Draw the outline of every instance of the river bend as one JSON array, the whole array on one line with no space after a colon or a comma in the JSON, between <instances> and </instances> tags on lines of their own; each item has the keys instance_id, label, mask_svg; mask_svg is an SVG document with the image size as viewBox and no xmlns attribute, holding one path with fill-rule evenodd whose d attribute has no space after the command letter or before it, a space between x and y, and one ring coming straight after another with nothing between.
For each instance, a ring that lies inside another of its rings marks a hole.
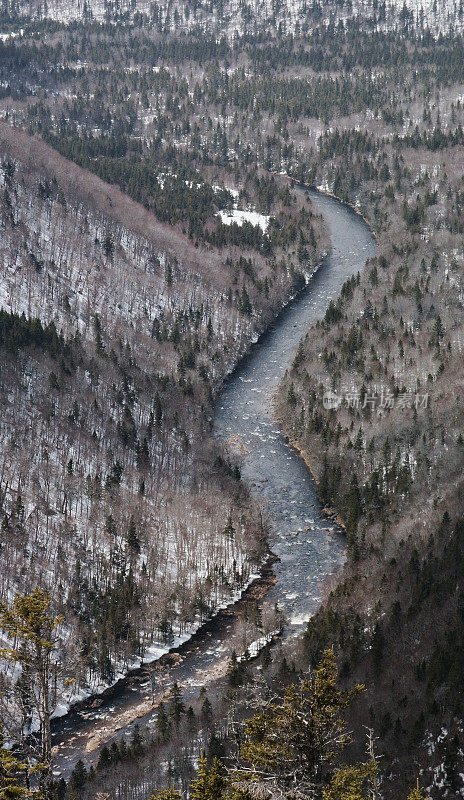
<instances>
[{"instance_id":1,"label":"river bend","mask_svg":"<svg viewBox=\"0 0 464 800\"><path fill-rule=\"evenodd\" d=\"M323 316L331 298L337 297L345 280L363 268L367 258L376 254L373 236L361 217L332 197L311 190L310 195L316 209L324 216L331 241L331 251L305 289L283 312L229 379L218 400L214 423L215 435L226 442L230 440L243 451L242 476L249 484L253 493L266 507L271 526L270 547L280 560L274 565L276 581L265 597L267 601L279 603L288 621L285 632L287 636L300 632L319 605L324 582L343 562L345 551L344 537L334 524L323 515L312 477L303 461L286 441L272 415L272 405L274 392L287 367L292 363L299 342L312 322ZM86 764L95 763L101 745L131 734L135 723L152 725L156 717L156 703L166 698L175 680L181 686L185 700L198 694L200 687L224 676L232 650L237 647L238 627L238 609L220 615L214 625L207 626L180 650L177 660L147 666L128 680L113 695L80 710L74 709L63 718L54 722L53 735L55 773L68 777L78 759L82 758Z\"/></svg>"},{"instance_id":2,"label":"river bend","mask_svg":"<svg viewBox=\"0 0 464 800\"><path fill-rule=\"evenodd\" d=\"M345 280L363 269L367 258L375 255L375 243L372 234L360 215L330 196L311 191L310 196L315 208L324 216L331 242L331 254L326 258L306 289L283 313L235 373L220 396L215 417L215 434L224 440L229 440L231 448L243 453L242 477L251 484L253 493L263 502L269 513L272 529L270 544L279 561L274 568L278 580L266 599L278 603L285 613L292 633L301 631L320 603L322 582L343 563L345 548L344 537L324 515L317 497L314 483L305 464L286 441L272 415L272 402L276 387L295 356L298 345L311 323L323 316L331 298L337 297Z\"/></svg>"}]
</instances>

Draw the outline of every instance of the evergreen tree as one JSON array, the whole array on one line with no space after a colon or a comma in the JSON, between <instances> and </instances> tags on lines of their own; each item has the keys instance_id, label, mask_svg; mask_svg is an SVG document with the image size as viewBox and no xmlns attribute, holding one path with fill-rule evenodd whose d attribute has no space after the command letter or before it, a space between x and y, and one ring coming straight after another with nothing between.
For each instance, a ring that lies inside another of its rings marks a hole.
<instances>
[{"instance_id":1,"label":"evergreen tree","mask_svg":"<svg viewBox=\"0 0 464 800\"><path fill-rule=\"evenodd\" d=\"M110 749L110 754L111 762L114 764L119 762L120 760L120 753L118 745L116 742L112 742Z\"/></svg>"},{"instance_id":2,"label":"evergreen tree","mask_svg":"<svg viewBox=\"0 0 464 800\"><path fill-rule=\"evenodd\" d=\"M427 798L424 794L423 790L422 790L419 785L419 781L417 778L417 783L416 787L412 790L408 796L407 800L430 800L430 798Z\"/></svg>"},{"instance_id":3,"label":"evergreen tree","mask_svg":"<svg viewBox=\"0 0 464 800\"><path fill-rule=\"evenodd\" d=\"M201 711L201 715L203 719L207 722L211 721L212 717L212 707L211 703L206 696L202 704Z\"/></svg>"},{"instance_id":4,"label":"evergreen tree","mask_svg":"<svg viewBox=\"0 0 464 800\"><path fill-rule=\"evenodd\" d=\"M323 790L323 800L367 800L374 795L369 790L370 781L377 773L377 765L375 760L364 764L346 767L337 770L332 778L328 787Z\"/></svg>"},{"instance_id":5,"label":"evergreen tree","mask_svg":"<svg viewBox=\"0 0 464 800\"><path fill-rule=\"evenodd\" d=\"M111 758L111 754L109 749L107 745L103 745L100 751L99 758L97 764L97 769L99 770L108 768L111 764L112 759Z\"/></svg>"},{"instance_id":6,"label":"evergreen tree","mask_svg":"<svg viewBox=\"0 0 464 800\"><path fill-rule=\"evenodd\" d=\"M337 669L334 652L325 650L318 668L297 686L293 684L288 687L281 702L271 702L247 722L245 739L240 754L243 761L248 763L262 775L273 779L277 789L283 793L297 788L302 792L306 791L313 792L316 786L321 786L331 772L331 766L340 748L351 739L346 732L342 714L363 688L359 685L350 691L342 691L337 684Z\"/></svg>"},{"instance_id":7,"label":"evergreen tree","mask_svg":"<svg viewBox=\"0 0 464 800\"><path fill-rule=\"evenodd\" d=\"M30 770L27 764L23 763L9 750L4 749L3 744L3 736L0 729L0 800L27 800L27 798L38 797L38 792L30 791L26 786L28 782L28 774Z\"/></svg>"},{"instance_id":8,"label":"evergreen tree","mask_svg":"<svg viewBox=\"0 0 464 800\"><path fill-rule=\"evenodd\" d=\"M181 794L174 788L169 787L165 789L158 790L150 796L149 800L182 800Z\"/></svg>"},{"instance_id":9,"label":"evergreen tree","mask_svg":"<svg viewBox=\"0 0 464 800\"><path fill-rule=\"evenodd\" d=\"M224 755L224 746L222 741L213 730L210 737L208 744L208 758L211 759L215 757L221 759Z\"/></svg>"},{"instance_id":10,"label":"evergreen tree","mask_svg":"<svg viewBox=\"0 0 464 800\"><path fill-rule=\"evenodd\" d=\"M181 717L185 712L185 706L182 700L182 694L180 688L176 681L172 688L170 696L169 709L169 714L174 721L177 727L179 726Z\"/></svg>"},{"instance_id":11,"label":"evergreen tree","mask_svg":"<svg viewBox=\"0 0 464 800\"><path fill-rule=\"evenodd\" d=\"M154 414L155 420L157 427L160 427L162 421L163 415L163 411L160 397L158 392L156 392L154 403Z\"/></svg>"},{"instance_id":12,"label":"evergreen tree","mask_svg":"<svg viewBox=\"0 0 464 800\"><path fill-rule=\"evenodd\" d=\"M158 709L157 717L156 721L156 725L158 732L160 742L163 743L167 742L169 738L169 731L170 725L169 720L164 704L160 702Z\"/></svg>"},{"instance_id":13,"label":"evergreen tree","mask_svg":"<svg viewBox=\"0 0 464 800\"><path fill-rule=\"evenodd\" d=\"M74 794L80 797L83 788L87 779L87 771L83 762L80 758L71 774L69 782L69 786L73 794Z\"/></svg>"},{"instance_id":14,"label":"evergreen tree","mask_svg":"<svg viewBox=\"0 0 464 800\"><path fill-rule=\"evenodd\" d=\"M124 738L121 738L120 742L119 743L119 759L120 761L124 761L127 757L128 754L126 742Z\"/></svg>"},{"instance_id":15,"label":"evergreen tree","mask_svg":"<svg viewBox=\"0 0 464 800\"><path fill-rule=\"evenodd\" d=\"M108 260L112 260L114 253L114 245L110 234L108 233L105 237L103 244L103 248L105 255Z\"/></svg>"},{"instance_id":16,"label":"evergreen tree","mask_svg":"<svg viewBox=\"0 0 464 800\"><path fill-rule=\"evenodd\" d=\"M211 768L208 769L207 760L203 752L200 756L196 778L192 782L190 789L190 800L220 800L226 787L227 781L225 768L219 760L220 759L214 758Z\"/></svg>"},{"instance_id":17,"label":"evergreen tree","mask_svg":"<svg viewBox=\"0 0 464 800\"><path fill-rule=\"evenodd\" d=\"M128 528L127 535L126 539L128 547L133 555L140 554L141 550L139 537L137 531L135 520L133 515L131 515Z\"/></svg>"},{"instance_id":18,"label":"evergreen tree","mask_svg":"<svg viewBox=\"0 0 464 800\"><path fill-rule=\"evenodd\" d=\"M51 735L50 720L57 700L56 689L58 676L57 649L57 627L62 621L62 617L53 617L50 613L50 596L37 588L32 594L24 596L16 595L11 606L0 604L0 626L8 635L9 639L13 642L13 647L0 648L0 656L20 666L23 673L27 674L34 705L41 724L41 748L39 786L45 798L51 798L53 781L51 769Z\"/></svg>"},{"instance_id":19,"label":"evergreen tree","mask_svg":"<svg viewBox=\"0 0 464 800\"><path fill-rule=\"evenodd\" d=\"M231 686L236 687L240 686L243 680L243 668L237 657L235 650L232 653L229 664L227 674L228 680Z\"/></svg>"},{"instance_id":20,"label":"evergreen tree","mask_svg":"<svg viewBox=\"0 0 464 800\"><path fill-rule=\"evenodd\" d=\"M139 758L144 752L144 744L139 725L135 724L129 747L130 754L132 758Z\"/></svg>"}]
</instances>

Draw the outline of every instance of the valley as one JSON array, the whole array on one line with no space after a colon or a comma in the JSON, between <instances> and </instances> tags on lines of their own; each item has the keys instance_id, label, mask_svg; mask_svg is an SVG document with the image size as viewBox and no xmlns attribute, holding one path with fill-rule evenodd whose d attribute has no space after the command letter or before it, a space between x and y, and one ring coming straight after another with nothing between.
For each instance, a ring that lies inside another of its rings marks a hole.
<instances>
[{"instance_id":1,"label":"valley","mask_svg":"<svg viewBox=\"0 0 464 800\"><path fill-rule=\"evenodd\" d=\"M347 780L353 800L453 800L464 792L462 674L462 388L464 65L461 4L364 2L286 3L62 4L6 3L1 9L0 66L0 324L1 374L0 461L2 666L0 708L7 737L20 743L28 776L42 747L41 786L47 800L71 800L203 797L194 781L215 781L214 800L286 797L339 800ZM301 729L290 745L294 763L273 749L272 719L285 740L288 706L309 708L304 699L327 674L337 679L335 755L325 738L306 771L299 768ZM23 651L12 646L24 635L12 623L25 595L50 610L50 652L25 666ZM53 713L54 761L45 734ZM67 717L66 710L76 699L84 705Z\"/></svg>"}]
</instances>

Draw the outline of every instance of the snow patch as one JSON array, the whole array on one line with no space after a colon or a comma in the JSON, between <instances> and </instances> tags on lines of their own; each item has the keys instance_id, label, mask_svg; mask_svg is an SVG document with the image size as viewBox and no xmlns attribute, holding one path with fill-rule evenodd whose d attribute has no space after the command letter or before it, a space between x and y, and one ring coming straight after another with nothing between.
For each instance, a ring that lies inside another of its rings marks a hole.
<instances>
[{"instance_id":1,"label":"snow patch","mask_svg":"<svg viewBox=\"0 0 464 800\"><path fill-rule=\"evenodd\" d=\"M222 222L227 225L235 223L241 226L246 222L256 227L256 226L260 227L264 234L267 230L269 225L270 217L259 213L255 211L244 211L236 209L232 210L222 210L218 212Z\"/></svg>"}]
</instances>

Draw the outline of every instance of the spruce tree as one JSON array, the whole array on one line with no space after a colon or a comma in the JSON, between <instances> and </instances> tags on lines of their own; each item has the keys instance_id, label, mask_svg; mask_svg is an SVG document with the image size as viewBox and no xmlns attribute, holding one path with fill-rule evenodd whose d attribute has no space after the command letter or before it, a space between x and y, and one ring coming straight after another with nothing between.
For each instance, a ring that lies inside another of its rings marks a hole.
<instances>
[{"instance_id":1,"label":"spruce tree","mask_svg":"<svg viewBox=\"0 0 464 800\"><path fill-rule=\"evenodd\" d=\"M218 758L214 758L211 768L208 769L207 759L202 751L200 756L196 778L192 782L190 789L190 800L221 800L227 784L226 770Z\"/></svg>"},{"instance_id":2,"label":"spruce tree","mask_svg":"<svg viewBox=\"0 0 464 800\"><path fill-rule=\"evenodd\" d=\"M139 758L144 752L144 744L142 736L140 732L140 728L138 724L136 724L133 731L129 748L130 753L132 758Z\"/></svg>"},{"instance_id":3,"label":"spruce tree","mask_svg":"<svg viewBox=\"0 0 464 800\"><path fill-rule=\"evenodd\" d=\"M229 684L234 687L238 687L242 683L243 677L243 670L242 666L238 660L235 650L232 653L230 660L227 673Z\"/></svg>"},{"instance_id":4,"label":"spruce tree","mask_svg":"<svg viewBox=\"0 0 464 800\"><path fill-rule=\"evenodd\" d=\"M419 785L419 781L417 778L417 783L415 788L412 790L408 796L407 800L430 800L430 798L426 797L422 788L421 789Z\"/></svg>"},{"instance_id":5,"label":"spruce tree","mask_svg":"<svg viewBox=\"0 0 464 800\"><path fill-rule=\"evenodd\" d=\"M160 703L158 710L156 722L156 726L158 731L159 741L163 743L167 742L169 738L169 729L170 725L168 716L166 712L164 704Z\"/></svg>"},{"instance_id":6,"label":"spruce tree","mask_svg":"<svg viewBox=\"0 0 464 800\"><path fill-rule=\"evenodd\" d=\"M203 702L201 709L201 715L203 719L207 722L209 722L212 718L212 707L211 703L208 698L209 697L205 697L205 699Z\"/></svg>"},{"instance_id":7,"label":"spruce tree","mask_svg":"<svg viewBox=\"0 0 464 800\"><path fill-rule=\"evenodd\" d=\"M176 682L175 682L171 691L169 707L169 714L174 721L177 727L179 726L181 717L185 712L185 706L182 700L182 696L180 688Z\"/></svg>"},{"instance_id":8,"label":"spruce tree","mask_svg":"<svg viewBox=\"0 0 464 800\"><path fill-rule=\"evenodd\" d=\"M107 745L103 745L102 750L101 748L99 758L97 764L97 769L99 770L108 768L111 764L111 756L110 751Z\"/></svg>"},{"instance_id":9,"label":"spruce tree","mask_svg":"<svg viewBox=\"0 0 464 800\"><path fill-rule=\"evenodd\" d=\"M87 779L87 771L83 761L79 759L70 776L69 786L73 794L77 795L79 797Z\"/></svg>"},{"instance_id":10,"label":"spruce tree","mask_svg":"<svg viewBox=\"0 0 464 800\"><path fill-rule=\"evenodd\" d=\"M21 761L9 750L4 749L3 744L3 736L0 728L0 800L25 800L39 795L38 793L25 788L28 782L29 766Z\"/></svg>"},{"instance_id":11,"label":"spruce tree","mask_svg":"<svg viewBox=\"0 0 464 800\"><path fill-rule=\"evenodd\" d=\"M370 792L371 780L377 773L377 765L374 760L365 764L344 767L336 771L330 782L329 786L323 790L323 800L368 800L375 795Z\"/></svg>"},{"instance_id":12,"label":"spruce tree","mask_svg":"<svg viewBox=\"0 0 464 800\"><path fill-rule=\"evenodd\" d=\"M241 749L241 759L262 776L274 782L277 790L283 793L293 790L314 792L316 787L321 787L331 774L332 765L339 751L350 739L345 728L343 712L364 687L356 686L351 692L340 689L337 684L338 673L334 653L329 650L324 653L318 668L297 686L293 684L288 687L281 701L268 703L263 710L247 721L246 737Z\"/></svg>"},{"instance_id":13,"label":"spruce tree","mask_svg":"<svg viewBox=\"0 0 464 800\"><path fill-rule=\"evenodd\" d=\"M59 669L57 657L57 648L58 644L57 629L63 620L50 614L50 596L39 588L29 595L15 597L9 608L5 603L0 604L0 628L6 632L13 646L0 649L0 656L20 667L23 674L27 674L35 707L41 726L41 746L39 786L44 797L48 799L52 796L51 745L51 733L50 720L57 701L56 689Z\"/></svg>"},{"instance_id":14,"label":"spruce tree","mask_svg":"<svg viewBox=\"0 0 464 800\"><path fill-rule=\"evenodd\" d=\"M133 554L140 554L141 550L139 537L137 531L135 520L133 515L131 515L127 532L126 539L128 547Z\"/></svg>"},{"instance_id":15,"label":"spruce tree","mask_svg":"<svg viewBox=\"0 0 464 800\"><path fill-rule=\"evenodd\" d=\"M181 795L175 788L168 787L168 788L155 791L151 796L149 800L183 800Z\"/></svg>"}]
</instances>

